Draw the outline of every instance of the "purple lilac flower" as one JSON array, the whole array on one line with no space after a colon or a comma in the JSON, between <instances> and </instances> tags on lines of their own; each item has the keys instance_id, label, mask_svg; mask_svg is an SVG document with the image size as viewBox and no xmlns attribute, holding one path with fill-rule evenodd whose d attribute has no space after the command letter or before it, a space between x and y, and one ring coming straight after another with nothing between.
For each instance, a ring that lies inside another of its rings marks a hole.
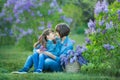
<instances>
[{"instance_id":1,"label":"purple lilac flower","mask_svg":"<svg viewBox=\"0 0 120 80\"><path fill-rule=\"evenodd\" d=\"M71 65L72 64L75 62L73 58L71 58L70 61Z\"/></svg>"},{"instance_id":2,"label":"purple lilac flower","mask_svg":"<svg viewBox=\"0 0 120 80\"><path fill-rule=\"evenodd\" d=\"M11 16L3 19L7 20L6 21L12 22L13 18Z\"/></svg>"},{"instance_id":3,"label":"purple lilac flower","mask_svg":"<svg viewBox=\"0 0 120 80\"><path fill-rule=\"evenodd\" d=\"M5 13L3 11L0 13L0 17L6 16L5 15Z\"/></svg>"},{"instance_id":4,"label":"purple lilac flower","mask_svg":"<svg viewBox=\"0 0 120 80\"><path fill-rule=\"evenodd\" d=\"M86 38L85 41L88 45L89 44L91 43L91 40L88 38Z\"/></svg>"},{"instance_id":5,"label":"purple lilac flower","mask_svg":"<svg viewBox=\"0 0 120 80\"><path fill-rule=\"evenodd\" d=\"M119 2L120 2L120 0L116 0Z\"/></svg>"},{"instance_id":6,"label":"purple lilac flower","mask_svg":"<svg viewBox=\"0 0 120 80\"><path fill-rule=\"evenodd\" d=\"M58 12L61 13L63 12L62 8L58 8Z\"/></svg>"},{"instance_id":7,"label":"purple lilac flower","mask_svg":"<svg viewBox=\"0 0 120 80\"><path fill-rule=\"evenodd\" d=\"M109 44L104 44L103 47L108 50L110 50L114 49L114 46L113 46Z\"/></svg>"},{"instance_id":8,"label":"purple lilac flower","mask_svg":"<svg viewBox=\"0 0 120 80\"><path fill-rule=\"evenodd\" d=\"M104 34L107 32L107 29L106 29L101 32Z\"/></svg>"},{"instance_id":9,"label":"purple lilac flower","mask_svg":"<svg viewBox=\"0 0 120 80\"><path fill-rule=\"evenodd\" d=\"M105 22L104 18L103 20L99 21L99 25L102 26Z\"/></svg>"},{"instance_id":10,"label":"purple lilac flower","mask_svg":"<svg viewBox=\"0 0 120 80\"><path fill-rule=\"evenodd\" d=\"M51 28L52 26L53 25L49 22L48 21L47 28Z\"/></svg>"},{"instance_id":11,"label":"purple lilac flower","mask_svg":"<svg viewBox=\"0 0 120 80\"><path fill-rule=\"evenodd\" d=\"M96 25L95 22L94 22L90 19L88 23L88 27L90 28L85 30L85 34L91 34L96 32L95 27L96 29Z\"/></svg>"},{"instance_id":12,"label":"purple lilac flower","mask_svg":"<svg viewBox=\"0 0 120 80\"><path fill-rule=\"evenodd\" d=\"M69 24L71 24L73 20L71 19L73 18L68 18L65 16L61 16L60 18Z\"/></svg>"},{"instance_id":13,"label":"purple lilac flower","mask_svg":"<svg viewBox=\"0 0 120 80\"><path fill-rule=\"evenodd\" d=\"M13 34L13 30L11 28L9 31L9 35L12 36Z\"/></svg>"},{"instance_id":14,"label":"purple lilac flower","mask_svg":"<svg viewBox=\"0 0 120 80\"><path fill-rule=\"evenodd\" d=\"M33 29L28 29L27 32L28 34L32 34L33 33Z\"/></svg>"},{"instance_id":15,"label":"purple lilac flower","mask_svg":"<svg viewBox=\"0 0 120 80\"><path fill-rule=\"evenodd\" d=\"M3 5L6 7L10 7L10 6L15 4L17 0L7 0L7 2Z\"/></svg>"},{"instance_id":16,"label":"purple lilac flower","mask_svg":"<svg viewBox=\"0 0 120 80\"><path fill-rule=\"evenodd\" d=\"M95 29L96 25L95 22L94 22L90 19L88 23L88 26L91 30L91 28Z\"/></svg>"},{"instance_id":17,"label":"purple lilac flower","mask_svg":"<svg viewBox=\"0 0 120 80\"><path fill-rule=\"evenodd\" d=\"M54 7L58 7L58 4L56 0L52 0L51 4L50 2L50 7L53 8Z\"/></svg>"},{"instance_id":18,"label":"purple lilac flower","mask_svg":"<svg viewBox=\"0 0 120 80\"><path fill-rule=\"evenodd\" d=\"M100 33L101 31L101 29L99 27L97 30L97 33Z\"/></svg>"},{"instance_id":19,"label":"purple lilac flower","mask_svg":"<svg viewBox=\"0 0 120 80\"><path fill-rule=\"evenodd\" d=\"M80 46L79 44L76 48L75 53L78 53L80 56L85 50L86 52L86 47L84 46Z\"/></svg>"},{"instance_id":20,"label":"purple lilac flower","mask_svg":"<svg viewBox=\"0 0 120 80\"><path fill-rule=\"evenodd\" d=\"M113 27L113 22L111 20L110 23L106 23L106 29L109 29Z\"/></svg>"},{"instance_id":21,"label":"purple lilac flower","mask_svg":"<svg viewBox=\"0 0 120 80\"><path fill-rule=\"evenodd\" d=\"M108 11L108 4L106 0L104 0L101 2L99 1L96 3L94 12L97 16L100 12L104 12L107 13Z\"/></svg>"},{"instance_id":22,"label":"purple lilac flower","mask_svg":"<svg viewBox=\"0 0 120 80\"><path fill-rule=\"evenodd\" d=\"M118 18L120 21L120 10L118 10Z\"/></svg>"},{"instance_id":23,"label":"purple lilac flower","mask_svg":"<svg viewBox=\"0 0 120 80\"><path fill-rule=\"evenodd\" d=\"M17 18L16 23L20 23L21 21L22 20L18 19Z\"/></svg>"}]
</instances>

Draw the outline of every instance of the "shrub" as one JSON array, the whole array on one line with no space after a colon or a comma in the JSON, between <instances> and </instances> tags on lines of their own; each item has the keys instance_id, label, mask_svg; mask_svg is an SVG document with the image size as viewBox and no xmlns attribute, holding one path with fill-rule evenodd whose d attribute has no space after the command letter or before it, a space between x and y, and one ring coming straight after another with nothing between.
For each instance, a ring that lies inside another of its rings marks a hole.
<instances>
[{"instance_id":1,"label":"shrub","mask_svg":"<svg viewBox=\"0 0 120 80\"><path fill-rule=\"evenodd\" d=\"M88 59L90 63L86 69L87 69L87 71L92 64L92 71L102 72L106 73L110 75L114 75L113 74L117 76L120 74L119 63L120 65L120 53L119 55L120 49L120 17L120 2L119 0L114 2L114 3L109 6L108 7L108 3L105 0L101 2L99 1L98 1L95 8L95 21L90 20L88 24L89 29L86 30L86 36L87 34L86 43L87 50L84 54L87 60ZM84 67L83 69L85 70Z\"/></svg>"},{"instance_id":2,"label":"shrub","mask_svg":"<svg viewBox=\"0 0 120 80\"><path fill-rule=\"evenodd\" d=\"M6 29L11 31L12 35L15 39L17 44L22 47L26 49L31 49L33 44L37 39L38 37L41 33L43 29L48 28L54 28L54 26L58 23L63 22L67 22L65 23L71 24L72 20L72 18L68 18L65 14L64 16L62 8L58 5L57 0L26 0L7 0L7 2L5 3L3 8L0 14L1 21L3 21L3 23L8 24L8 23L11 25L6 25L2 24L0 25L4 28L0 30L3 31L1 34L5 34L7 33L3 30L6 28ZM8 35L4 35L7 37L8 37Z\"/></svg>"}]
</instances>

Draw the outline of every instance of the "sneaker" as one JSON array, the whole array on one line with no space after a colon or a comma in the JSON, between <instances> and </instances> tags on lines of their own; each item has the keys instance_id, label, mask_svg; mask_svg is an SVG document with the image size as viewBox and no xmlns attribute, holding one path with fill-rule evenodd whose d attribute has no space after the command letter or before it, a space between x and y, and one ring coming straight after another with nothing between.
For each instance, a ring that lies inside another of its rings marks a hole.
<instances>
[{"instance_id":1,"label":"sneaker","mask_svg":"<svg viewBox=\"0 0 120 80\"><path fill-rule=\"evenodd\" d=\"M42 70L40 69L38 69L34 72L33 73L37 74L42 73Z\"/></svg>"},{"instance_id":2,"label":"sneaker","mask_svg":"<svg viewBox=\"0 0 120 80\"><path fill-rule=\"evenodd\" d=\"M11 73L16 74L23 74L27 73L28 70L25 68L22 69L18 71L14 71Z\"/></svg>"},{"instance_id":3,"label":"sneaker","mask_svg":"<svg viewBox=\"0 0 120 80\"><path fill-rule=\"evenodd\" d=\"M14 74L26 74L28 72L24 72L14 71L10 73Z\"/></svg>"}]
</instances>

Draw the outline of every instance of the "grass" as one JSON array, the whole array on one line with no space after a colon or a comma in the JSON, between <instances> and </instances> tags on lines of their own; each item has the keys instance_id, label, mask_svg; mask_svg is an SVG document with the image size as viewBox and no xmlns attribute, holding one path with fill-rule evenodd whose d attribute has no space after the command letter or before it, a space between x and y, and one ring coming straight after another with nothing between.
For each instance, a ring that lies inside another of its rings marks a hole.
<instances>
[{"instance_id":1,"label":"grass","mask_svg":"<svg viewBox=\"0 0 120 80\"><path fill-rule=\"evenodd\" d=\"M49 73L33 74L34 73L30 72L26 74L11 74L12 71L16 71L22 68L24 64L27 57L31 54L32 54L32 51L25 51L18 47L14 46L6 45L8 46L0 46L0 80L97 80L95 79L100 80L117 80L117 79L119 80L119 78L114 77L106 76L103 74L94 74L91 72L93 74L83 73L67 73L61 72L55 73L57 72ZM84 35L75 35L73 36L69 36L73 39L76 40L76 44L74 45L81 44L84 42Z\"/></svg>"}]
</instances>

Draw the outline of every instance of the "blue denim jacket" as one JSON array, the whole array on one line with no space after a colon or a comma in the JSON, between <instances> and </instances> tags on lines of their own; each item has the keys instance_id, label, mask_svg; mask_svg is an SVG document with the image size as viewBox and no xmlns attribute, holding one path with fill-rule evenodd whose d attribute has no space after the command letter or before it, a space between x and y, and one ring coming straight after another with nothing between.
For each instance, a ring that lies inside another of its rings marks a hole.
<instances>
[{"instance_id":1,"label":"blue denim jacket","mask_svg":"<svg viewBox=\"0 0 120 80\"><path fill-rule=\"evenodd\" d=\"M59 56L61 46L60 39L56 38L56 44L53 43L53 41L48 40L46 44L46 48L47 50L45 51L51 52L53 55L58 56ZM38 48L39 50L41 45L39 45L41 44L37 45L37 47L32 50L34 51L32 52L37 53L36 51Z\"/></svg>"},{"instance_id":2,"label":"blue denim jacket","mask_svg":"<svg viewBox=\"0 0 120 80\"><path fill-rule=\"evenodd\" d=\"M73 50L73 45L74 45L73 41L69 38L68 39L68 35L62 44L61 42L61 49L60 54L68 54L66 53L70 50Z\"/></svg>"}]
</instances>

